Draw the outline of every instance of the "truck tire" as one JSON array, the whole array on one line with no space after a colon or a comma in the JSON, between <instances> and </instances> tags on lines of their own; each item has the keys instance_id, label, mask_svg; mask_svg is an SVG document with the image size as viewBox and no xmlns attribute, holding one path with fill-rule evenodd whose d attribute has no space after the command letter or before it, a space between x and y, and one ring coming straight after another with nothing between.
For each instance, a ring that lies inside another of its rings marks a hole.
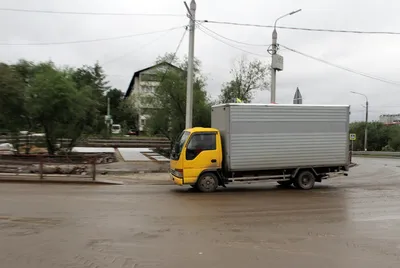
<instances>
[{"instance_id":1,"label":"truck tire","mask_svg":"<svg viewBox=\"0 0 400 268\"><path fill-rule=\"evenodd\" d=\"M294 184L296 188L303 190L309 190L313 188L316 180L315 176L312 172L308 171L303 171L299 173L294 180Z\"/></svg>"},{"instance_id":2,"label":"truck tire","mask_svg":"<svg viewBox=\"0 0 400 268\"><path fill-rule=\"evenodd\" d=\"M217 176L214 173L208 172L203 174L198 178L196 185L198 186L196 187L199 191L204 192L213 192L217 189L218 185L218 180Z\"/></svg>"},{"instance_id":3,"label":"truck tire","mask_svg":"<svg viewBox=\"0 0 400 268\"><path fill-rule=\"evenodd\" d=\"M285 187L290 187L293 183L293 181L291 180L287 180L283 181L277 181L278 184Z\"/></svg>"}]
</instances>

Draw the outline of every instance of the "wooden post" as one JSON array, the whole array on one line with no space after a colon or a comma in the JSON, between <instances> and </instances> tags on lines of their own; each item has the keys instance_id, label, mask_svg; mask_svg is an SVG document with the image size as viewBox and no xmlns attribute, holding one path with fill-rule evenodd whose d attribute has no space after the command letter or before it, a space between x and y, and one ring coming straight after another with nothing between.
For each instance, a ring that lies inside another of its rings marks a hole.
<instances>
[{"instance_id":1,"label":"wooden post","mask_svg":"<svg viewBox=\"0 0 400 268\"><path fill-rule=\"evenodd\" d=\"M41 156L39 156L39 172L40 178L42 181L43 177L43 172L44 168L43 157Z\"/></svg>"},{"instance_id":2,"label":"wooden post","mask_svg":"<svg viewBox=\"0 0 400 268\"><path fill-rule=\"evenodd\" d=\"M95 181L96 179L96 157L93 157L92 160L92 180Z\"/></svg>"}]
</instances>

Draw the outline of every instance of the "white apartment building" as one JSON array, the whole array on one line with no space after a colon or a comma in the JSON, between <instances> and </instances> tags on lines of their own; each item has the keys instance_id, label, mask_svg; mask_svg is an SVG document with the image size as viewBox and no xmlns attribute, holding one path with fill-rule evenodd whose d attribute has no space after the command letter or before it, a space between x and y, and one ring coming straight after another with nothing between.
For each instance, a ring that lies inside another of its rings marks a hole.
<instances>
[{"instance_id":1,"label":"white apartment building","mask_svg":"<svg viewBox=\"0 0 400 268\"><path fill-rule=\"evenodd\" d=\"M139 102L137 96L144 96L151 93L160 83L160 79L159 72L165 72L167 68L173 68L182 71L181 69L167 62L163 62L158 64L145 68L134 73L127 90L124 98L130 100L133 105L138 108L138 124L140 132L144 131L147 120L149 116L146 112L150 109L155 109L155 107L149 107L146 105Z\"/></svg>"},{"instance_id":2,"label":"white apartment building","mask_svg":"<svg viewBox=\"0 0 400 268\"><path fill-rule=\"evenodd\" d=\"M381 116L380 114L379 121L382 123L388 125L400 124L400 114L382 114Z\"/></svg>"}]
</instances>

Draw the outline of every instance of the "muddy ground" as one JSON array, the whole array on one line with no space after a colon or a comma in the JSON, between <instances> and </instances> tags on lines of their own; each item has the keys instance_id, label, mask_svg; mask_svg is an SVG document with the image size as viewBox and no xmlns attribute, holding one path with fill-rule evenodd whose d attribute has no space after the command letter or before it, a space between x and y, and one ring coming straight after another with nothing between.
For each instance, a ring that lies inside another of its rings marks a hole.
<instances>
[{"instance_id":1,"label":"muddy ground","mask_svg":"<svg viewBox=\"0 0 400 268\"><path fill-rule=\"evenodd\" d=\"M366 158L356 160L360 165L352 170L351 176L336 178L318 185L313 191L303 191L276 187L275 183L231 186L211 194L196 193L185 187L166 185L127 184L123 186L96 186L0 184L0 267L12 268L85 267L171 267L175 268L220 267L305 267L309 268L334 267L400 267L400 160Z\"/></svg>"}]
</instances>

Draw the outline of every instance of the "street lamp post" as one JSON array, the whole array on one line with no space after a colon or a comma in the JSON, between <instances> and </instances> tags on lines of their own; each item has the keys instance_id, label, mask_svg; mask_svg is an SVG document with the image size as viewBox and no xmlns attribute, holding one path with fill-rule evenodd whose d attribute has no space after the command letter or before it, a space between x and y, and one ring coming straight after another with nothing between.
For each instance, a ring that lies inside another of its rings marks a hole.
<instances>
[{"instance_id":1,"label":"street lamp post","mask_svg":"<svg viewBox=\"0 0 400 268\"><path fill-rule=\"evenodd\" d=\"M367 145L368 129L368 104L369 106L368 97L364 94L358 92L352 91L351 92L351 93L359 95L364 96L366 100L366 104L365 109L366 107L365 124L365 129L364 146L364 151L367 151Z\"/></svg>"},{"instance_id":2,"label":"street lamp post","mask_svg":"<svg viewBox=\"0 0 400 268\"><path fill-rule=\"evenodd\" d=\"M287 16L288 16L292 15L301 11L301 9L298 9L282 16L276 19L274 25L274 29L272 35L272 45L271 49L272 61L271 65L272 69L271 76L271 103L275 103L276 101L276 74L277 70L283 70L283 57L277 54L277 36L276 25L279 20Z\"/></svg>"}]
</instances>

